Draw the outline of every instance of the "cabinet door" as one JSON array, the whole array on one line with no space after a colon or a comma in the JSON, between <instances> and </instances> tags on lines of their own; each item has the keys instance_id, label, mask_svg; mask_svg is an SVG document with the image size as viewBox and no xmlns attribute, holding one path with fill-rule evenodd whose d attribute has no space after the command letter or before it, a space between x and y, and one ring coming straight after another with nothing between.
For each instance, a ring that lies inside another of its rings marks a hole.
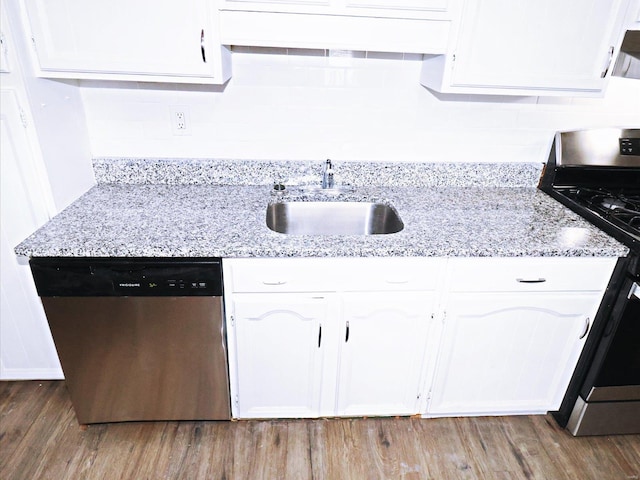
<instances>
[{"instance_id":1,"label":"cabinet door","mask_svg":"<svg viewBox=\"0 0 640 480\"><path fill-rule=\"evenodd\" d=\"M220 55L220 45L215 52L215 47L212 15L213 7L203 0L193 0L178 2L158 2L151 0L113 0L108 2L75 0L23 0L33 35L40 67L45 72L104 72L118 74L163 75L211 77L218 73L215 67Z\"/></svg>"},{"instance_id":2,"label":"cabinet door","mask_svg":"<svg viewBox=\"0 0 640 480\"><path fill-rule=\"evenodd\" d=\"M350 293L343 296L344 329L342 339L336 413L342 416L373 415L411 415L419 412L419 395L434 296L432 292L379 292L375 293Z\"/></svg>"},{"instance_id":3,"label":"cabinet door","mask_svg":"<svg viewBox=\"0 0 640 480\"><path fill-rule=\"evenodd\" d=\"M323 323L327 315L327 301L324 297L299 294L238 294L233 297L233 322L235 327L237 391L237 416L241 418L282 418L318 416L319 409L323 351L321 343L327 339L322 337Z\"/></svg>"},{"instance_id":4,"label":"cabinet door","mask_svg":"<svg viewBox=\"0 0 640 480\"><path fill-rule=\"evenodd\" d=\"M0 380L62 378L62 372L44 312L28 266L18 261L13 249L17 244L46 222L52 210L49 187L44 178L45 173L37 170L37 157L27 131L32 127L26 121L31 118L21 109L15 90L3 88L0 92L0 146L1 213L0 288L1 305L0 322Z\"/></svg>"},{"instance_id":5,"label":"cabinet door","mask_svg":"<svg viewBox=\"0 0 640 480\"><path fill-rule=\"evenodd\" d=\"M452 85L461 87L468 86L511 89L548 89L582 91L601 91L604 86L604 74L611 61L618 38L619 29L627 4L626 0L590 0L583 2L568 0L545 0L533 2L507 2L500 0L479 0L471 2L466 2L453 66Z\"/></svg>"},{"instance_id":6,"label":"cabinet door","mask_svg":"<svg viewBox=\"0 0 640 480\"><path fill-rule=\"evenodd\" d=\"M493 414L545 412L559 406L584 343L590 319L596 312L601 296L594 293L558 293L496 294L485 293L481 294L452 294L448 299L440 354L434 380L428 414L438 415L451 414Z\"/></svg>"}]
</instances>

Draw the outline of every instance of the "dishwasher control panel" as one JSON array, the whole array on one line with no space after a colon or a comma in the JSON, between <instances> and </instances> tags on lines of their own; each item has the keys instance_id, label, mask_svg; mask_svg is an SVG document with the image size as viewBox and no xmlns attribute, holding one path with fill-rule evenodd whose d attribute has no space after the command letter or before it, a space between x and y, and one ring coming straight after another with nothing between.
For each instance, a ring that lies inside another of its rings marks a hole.
<instances>
[{"instance_id":1,"label":"dishwasher control panel","mask_svg":"<svg viewBox=\"0 0 640 480\"><path fill-rule=\"evenodd\" d=\"M41 297L50 296L222 296L222 268L220 259L102 259L78 259L34 258L30 262L38 293Z\"/></svg>"},{"instance_id":2,"label":"dishwasher control panel","mask_svg":"<svg viewBox=\"0 0 640 480\"><path fill-rule=\"evenodd\" d=\"M213 295L217 294L211 289L217 284L211 276L212 272L187 266L175 267L168 269L162 267L148 266L139 270L134 269L125 272L117 271L112 280L114 291L124 295L174 295L178 296L191 295Z\"/></svg>"}]
</instances>

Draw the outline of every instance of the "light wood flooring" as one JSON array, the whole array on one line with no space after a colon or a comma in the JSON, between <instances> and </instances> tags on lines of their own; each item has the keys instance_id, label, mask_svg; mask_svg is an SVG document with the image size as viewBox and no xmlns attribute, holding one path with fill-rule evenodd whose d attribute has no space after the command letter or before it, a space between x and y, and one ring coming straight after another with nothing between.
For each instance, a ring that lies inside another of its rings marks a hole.
<instances>
[{"instance_id":1,"label":"light wood flooring","mask_svg":"<svg viewBox=\"0 0 640 480\"><path fill-rule=\"evenodd\" d=\"M529 416L429 419L407 418L335 419L220 422L159 422L92 425L83 430L77 424L64 383L59 381L37 382L0 382L0 478L4 480L23 479L226 479L416 479L590 479L599 480L640 478L640 435L574 438L559 428L550 416Z\"/></svg>"}]
</instances>

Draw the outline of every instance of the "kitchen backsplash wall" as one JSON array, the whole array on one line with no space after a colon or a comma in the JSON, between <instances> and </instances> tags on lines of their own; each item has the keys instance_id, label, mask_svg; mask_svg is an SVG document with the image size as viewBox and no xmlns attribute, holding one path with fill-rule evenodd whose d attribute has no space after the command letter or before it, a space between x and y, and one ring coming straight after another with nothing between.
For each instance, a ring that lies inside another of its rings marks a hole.
<instances>
[{"instance_id":1,"label":"kitchen backsplash wall","mask_svg":"<svg viewBox=\"0 0 640 480\"><path fill-rule=\"evenodd\" d=\"M591 127L640 125L640 82L612 77L606 97L601 99L533 97L439 96L418 84L422 57L415 55L264 49L233 48L233 77L225 87L96 82L82 81L81 88L93 157L154 157L295 160L334 160L459 162L542 162L546 159L554 131ZM186 134L176 135L172 129L171 114L176 111L186 112Z\"/></svg>"}]
</instances>

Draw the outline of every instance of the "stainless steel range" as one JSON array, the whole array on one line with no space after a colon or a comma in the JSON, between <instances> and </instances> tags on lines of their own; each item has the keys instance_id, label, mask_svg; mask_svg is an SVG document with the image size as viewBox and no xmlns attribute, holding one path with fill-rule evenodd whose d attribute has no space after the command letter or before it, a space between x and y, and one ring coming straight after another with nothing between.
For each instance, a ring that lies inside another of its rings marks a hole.
<instances>
[{"instance_id":1,"label":"stainless steel range","mask_svg":"<svg viewBox=\"0 0 640 480\"><path fill-rule=\"evenodd\" d=\"M610 128L557 133L540 188L630 248L629 256L619 259L593 325L593 329L581 356L560 409L553 413L559 424L566 427L575 435L621 434L640 433L640 129L616 129Z\"/></svg>"}]
</instances>

